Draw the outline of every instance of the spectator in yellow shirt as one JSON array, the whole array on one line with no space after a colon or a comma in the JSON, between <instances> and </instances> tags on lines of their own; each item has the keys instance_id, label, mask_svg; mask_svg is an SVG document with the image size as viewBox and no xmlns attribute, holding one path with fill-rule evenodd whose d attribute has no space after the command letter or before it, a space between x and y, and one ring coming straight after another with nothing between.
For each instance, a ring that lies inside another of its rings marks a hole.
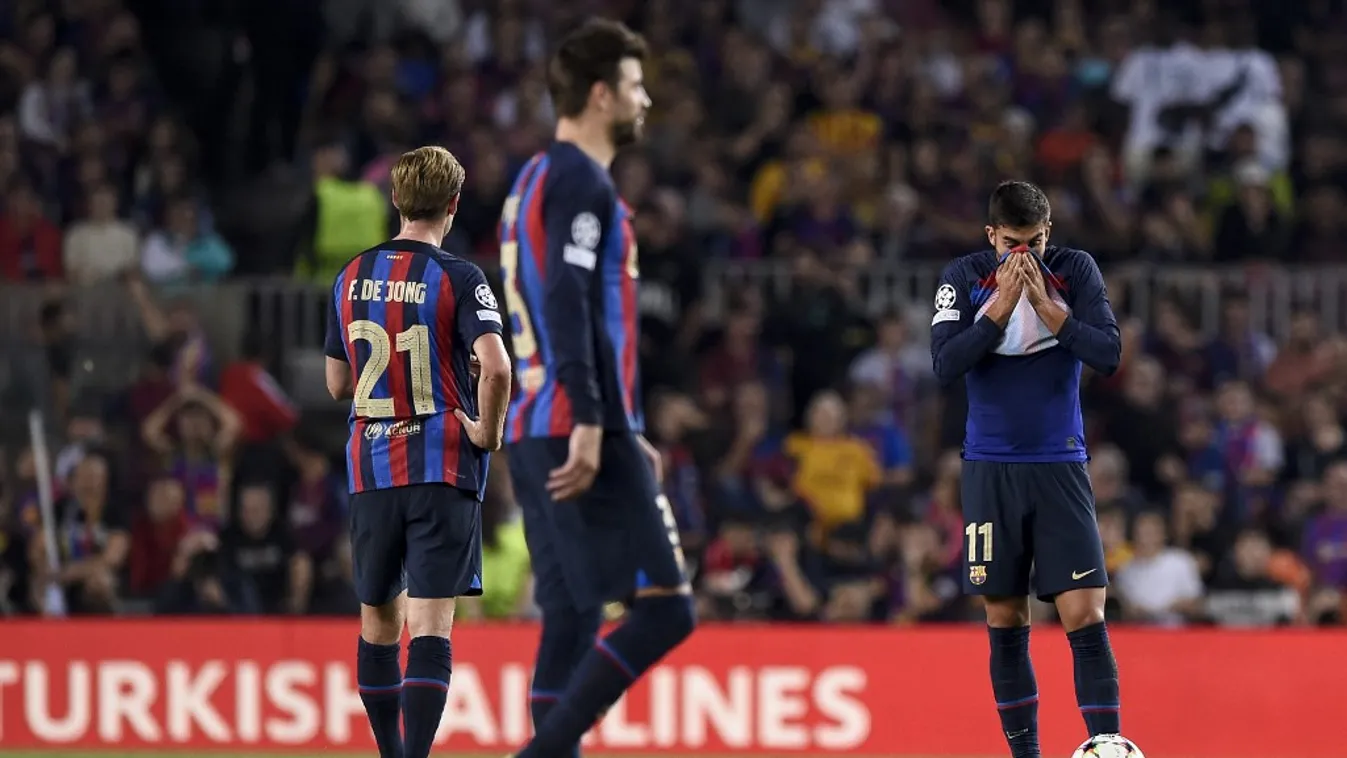
<instances>
[{"instance_id":1,"label":"spectator in yellow shirt","mask_svg":"<svg viewBox=\"0 0 1347 758\"><path fill-rule=\"evenodd\" d=\"M760 224L771 222L779 206L790 204L795 199L790 192L792 182L822 178L827 175L827 164L821 157L817 137L807 128L799 128L787 138L785 156L765 162L754 176L749 191L749 203L755 217Z\"/></svg>"},{"instance_id":2,"label":"spectator in yellow shirt","mask_svg":"<svg viewBox=\"0 0 1347 758\"><path fill-rule=\"evenodd\" d=\"M846 156L873 151L878 147L883 131L883 122L878 115L859 106L860 93L855 81L844 74L835 73L821 90L825 108L808 116L808 124L826 150L837 156Z\"/></svg>"},{"instance_id":3,"label":"spectator in yellow shirt","mask_svg":"<svg viewBox=\"0 0 1347 758\"><path fill-rule=\"evenodd\" d=\"M839 525L862 520L866 514L866 499L869 492L882 481L882 471L871 447L863 440L847 432L846 408L840 394L825 390L814 397L807 410L805 430L791 434L785 441L785 455L794 462L795 472L792 483L796 492L808 505L814 518L814 538L821 539Z\"/></svg>"}]
</instances>

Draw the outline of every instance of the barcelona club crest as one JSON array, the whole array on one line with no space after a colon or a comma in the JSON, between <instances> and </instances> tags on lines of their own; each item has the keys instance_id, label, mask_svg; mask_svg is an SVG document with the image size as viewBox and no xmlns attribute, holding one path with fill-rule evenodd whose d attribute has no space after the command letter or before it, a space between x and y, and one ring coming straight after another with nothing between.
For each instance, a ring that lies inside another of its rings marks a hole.
<instances>
[{"instance_id":1,"label":"barcelona club crest","mask_svg":"<svg viewBox=\"0 0 1347 758\"><path fill-rule=\"evenodd\" d=\"M987 579L986 565L972 565L969 570L969 580L972 585L981 585L985 583Z\"/></svg>"}]
</instances>

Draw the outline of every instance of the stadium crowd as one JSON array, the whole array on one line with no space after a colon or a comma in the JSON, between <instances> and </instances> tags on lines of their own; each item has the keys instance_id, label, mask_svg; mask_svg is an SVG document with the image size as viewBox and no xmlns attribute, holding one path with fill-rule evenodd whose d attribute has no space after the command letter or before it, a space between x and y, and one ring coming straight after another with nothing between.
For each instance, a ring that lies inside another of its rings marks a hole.
<instances>
[{"instance_id":1,"label":"stadium crowd","mask_svg":"<svg viewBox=\"0 0 1347 758\"><path fill-rule=\"evenodd\" d=\"M960 591L959 445L965 408L960 389L933 382L923 316L865 310L869 271L939 261L983 246L983 199L1000 178L1031 177L1050 193L1056 242L1090 250L1106 271L1213 263L1254 276L1280 264L1340 262L1347 169L1344 11L1340 2L999 0L664 0L551 3L522 0L328 0L324 44L311 50L249 15L221 20L229 47L270 71L247 90L246 126L228 129L234 103L173 87L162 35L142 34L146 1L16 2L0 12L0 281L51 291L7 367L2 418L12 432L34 404L53 422L50 462L18 436L0 462L0 593L8 613L353 613L339 428L319 421L332 407L300 408L265 334L213 345L204 327L215 315L176 293L238 275L281 274L326 284L342 261L391 234L385 179L391 158L416 143L444 144L464 160L470 177L447 249L492 265L498 214L517 168L551 137L544 61L554 31L593 11L626 19L650 38L646 78L655 106L644 143L613 168L623 197L637 212L649 435L666 455L666 480L706 618L908 623L976 618ZM1088 377L1083 390L1099 519L1112 575L1111 612L1133 623L1258 625L1344 623L1347 576L1347 337L1319 318L1321 303L1297 303L1285 335L1256 331L1243 290L1223 292L1219 330L1199 330L1193 303L1178 294L1141 304L1114 290L1125 342L1123 369L1114 377ZM128 386L94 393L80 377L75 313L88 286L123 290L152 346ZM500 618L531 614L527 550L499 459L485 509L487 595L459 615ZM306 171L293 218L277 222L258 207L242 216L270 230L265 241L217 221L237 183L227 141L250 171ZM788 298L745 285L714 309L704 291L709 263L728 260L788 272ZM55 473L54 541L43 540L37 472L47 463Z\"/></svg>"}]
</instances>

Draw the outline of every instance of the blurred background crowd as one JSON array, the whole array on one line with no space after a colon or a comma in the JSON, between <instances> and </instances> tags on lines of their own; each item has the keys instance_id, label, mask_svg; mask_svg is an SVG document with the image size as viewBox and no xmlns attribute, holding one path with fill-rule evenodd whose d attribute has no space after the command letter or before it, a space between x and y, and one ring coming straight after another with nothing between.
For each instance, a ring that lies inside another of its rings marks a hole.
<instances>
[{"instance_id":1,"label":"blurred background crowd","mask_svg":"<svg viewBox=\"0 0 1347 758\"><path fill-rule=\"evenodd\" d=\"M0 601L7 613L353 613L343 474L344 410L321 398L319 347L326 285L342 262L395 229L385 185L391 158L420 143L444 144L464 161L470 178L446 249L494 268L497 217L517 168L551 138L544 60L556 35L592 12L624 19L646 34L654 52L645 70L654 105L645 143L621 156L613 173L635 215L641 254L642 353L652 438L666 455L667 482L705 617L895 623L976 619L979 611L960 595L962 389L933 382L926 339L936 273L948 258L981 248L986 193L1005 177L1037 180L1053 200L1053 242L1089 249L1104 268L1126 341L1121 372L1084 382L1092 477L1112 577L1110 613L1137 624L1343 624L1347 567L1347 346L1341 247L1347 159L1347 15L1338 0L1020 0L325 0L13 0L0 6L0 393ZM459 616L505 618L531 614L527 550L499 455L487 503L486 595ZM42 530L43 471L52 471L53 530Z\"/></svg>"}]
</instances>

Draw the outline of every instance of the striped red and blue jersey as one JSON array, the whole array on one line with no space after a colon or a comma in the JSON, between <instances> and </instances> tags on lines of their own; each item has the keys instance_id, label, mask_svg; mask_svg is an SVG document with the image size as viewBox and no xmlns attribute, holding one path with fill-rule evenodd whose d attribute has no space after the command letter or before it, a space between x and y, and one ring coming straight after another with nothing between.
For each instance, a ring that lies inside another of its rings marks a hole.
<instances>
[{"instance_id":1,"label":"striped red and blue jersey","mask_svg":"<svg viewBox=\"0 0 1347 758\"><path fill-rule=\"evenodd\" d=\"M458 407L474 418L478 412L469 366L475 341L484 334L501 334L503 326L495 298L479 267L423 242L396 239L362 253L345 265L335 279L325 350L327 356L347 363L351 370L353 391L347 458L349 491L353 493L425 483L444 483L483 495L489 462L489 454L472 444L453 412Z\"/></svg>"},{"instance_id":2,"label":"striped red and blue jersey","mask_svg":"<svg viewBox=\"0 0 1347 758\"><path fill-rule=\"evenodd\" d=\"M526 438L568 436L576 423L599 424L608 430L642 432L644 424L639 387L638 256L630 209L619 199L608 171L570 142L558 142L529 161L518 176L502 212L500 228L501 264L518 390L510 405L505 440L511 442Z\"/></svg>"}]
</instances>

